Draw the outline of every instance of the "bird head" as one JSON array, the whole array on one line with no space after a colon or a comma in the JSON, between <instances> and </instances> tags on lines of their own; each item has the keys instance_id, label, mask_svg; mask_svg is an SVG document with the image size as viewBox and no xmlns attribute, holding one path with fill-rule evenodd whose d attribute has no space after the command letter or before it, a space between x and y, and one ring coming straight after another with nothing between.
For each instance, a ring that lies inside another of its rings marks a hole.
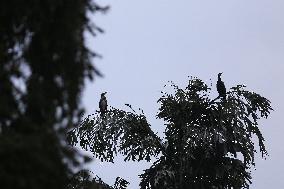
<instances>
[{"instance_id":1,"label":"bird head","mask_svg":"<svg viewBox=\"0 0 284 189\"><path fill-rule=\"evenodd\" d=\"M220 77L221 76L223 72L219 73L218 72L218 77Z\"/></svg>"},{"instance_id":2,"label":"bird head","mask_svg":"<svg viewBox=\"0 0 284 189\"><path fill-rule=\"evenodd\" d=\"M103 95L104 97L107 92L103 92L102 94L101 92L101 98Z\"/></svg>"}]
</instances>

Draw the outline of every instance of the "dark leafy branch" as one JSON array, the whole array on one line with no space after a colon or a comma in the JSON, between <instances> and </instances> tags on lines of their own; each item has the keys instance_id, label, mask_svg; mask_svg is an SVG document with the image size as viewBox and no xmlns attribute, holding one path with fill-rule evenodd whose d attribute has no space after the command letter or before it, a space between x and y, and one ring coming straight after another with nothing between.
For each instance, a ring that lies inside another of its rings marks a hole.
<instances>
[{"instance_id":1,"label":"dark leafy branch","mask_svg":"<svg viewBox=\"0 0 284 189\"><path fill-rule=\"evenodd\" d=\"M98 112L87 117L83 121L80 125L69 132L67 138L70 144L73 145L79 144L83 149L91 151L96 157L101 159L101 161L106 161L113 162L114 156L118 153L125 155L125 161L131 160L136 161L145 160L150 161L151 156L157 156L161 151L161 140L151 129L144 114L138 114L121 110L112 107L106 114L102 115Z\"/></svg>"},{"instance_id":2,"label":"dark leafy branch","mask_svg":"<svg viewBox=\"0 0 284 189\"><path fill-rule=\"evenodd\" d=\"M75 174L74 174L72 178L71 178L67 187L67 189L110 189L126 189L129 184L127 181L119 177L117 177L114 185L112 186L109 185L104 182L103 182L101 178L97 176L93 177L90 175L94 175L89 171L85 170L82 170Z\"/></svg>"}]
</instances>

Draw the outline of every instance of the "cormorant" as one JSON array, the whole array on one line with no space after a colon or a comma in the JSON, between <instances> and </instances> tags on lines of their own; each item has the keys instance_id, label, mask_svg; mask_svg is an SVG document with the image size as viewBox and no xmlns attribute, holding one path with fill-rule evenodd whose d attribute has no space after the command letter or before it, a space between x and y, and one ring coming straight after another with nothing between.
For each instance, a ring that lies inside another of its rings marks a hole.
<instances>
[{"instance_id":1,"label":"cormorant","mask_svg":"<svg viewBox=\"0 0 284 189\"><path fill-rule=\"evenodd\" d=\"M218 92L220 97L222 97L225 101L226 97L226 88L224 83L221 79L221 77L222 73L219 73L218 76L218 80L216 85L217 89Z\"/></svg>"},{"instance_id":2,"label":"cormorant","mask_svg":"<svg viewBox=\"0 0 284 189\"><path fill-rule=\"evenodd\" d=\"M105 94L108 92L105 92L101 94L101 98L99 102L99 106L101 114L103 114L107 112L107 100L105 96Z\"/></svg>"}]
</instances>

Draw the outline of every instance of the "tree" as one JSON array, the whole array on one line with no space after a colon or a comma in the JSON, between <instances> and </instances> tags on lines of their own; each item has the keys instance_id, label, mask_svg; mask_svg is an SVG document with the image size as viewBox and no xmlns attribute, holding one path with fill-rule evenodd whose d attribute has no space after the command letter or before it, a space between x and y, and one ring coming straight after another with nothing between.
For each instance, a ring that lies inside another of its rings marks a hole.
<instances>
[{"instance_id":1,"label":"tree","mask_svg":"<svg viewBox=\"0 0 284 189\"><path fill-rule=\"evenodd\" d=\"M73 168L81 164L80 157L86 160L91 160L68 146L65 141L66 131L73 125L79 122L84 110L80 103L81 96L87 77L91 80L100 73L91 62L97 55L86 47L84 39L84 32L88 31L95 35L102 30L89 20L87 13L105 12L108 7L102 7L90 0L44 0L38 1L28 0L24 1L18 0L0 1L0 135L0 172L1 188L28 188L32 189L47 188L64 188L73 174Z\"/></svg>"},{"instance_id":2,"label":"tree","mask_svg":"<svg viewBox=\"0 0 284 189\"><path fill-rule=\"evenodd\" d=\"M181 89L175 84L170 85L175 89L173 94L163 92L162 96L158 101L160 107L157 118L165 120L165 136L163 140L153 132L142 110L138 113L127 104L131 111L120 110L112 107L102 118L97 112L88 116L76 127L68 133L68 140L71 145L79 144L83 148L92 152L95 156L103 161L113 162L114 157L118 152L125 156L125 161L136 161L145 160L149 161L151 157L157 157L157 161L140 175L141 181L140 185L141 189L162 189L167 188L171 189L190 188L248 188L251 181L250 168L255 165L254 156L256 151L252 136L258 137L259 149L264 158L267 154L264 143L264 139L258 127L258 119L267 117L272 109L269 100L253 92L247 91L243 85L232 87L226 94L226 101L220 99L220 96L212 100L210 93L211 89L201 79L191 78L185 89Z\"/></svg>"}]
</instances>

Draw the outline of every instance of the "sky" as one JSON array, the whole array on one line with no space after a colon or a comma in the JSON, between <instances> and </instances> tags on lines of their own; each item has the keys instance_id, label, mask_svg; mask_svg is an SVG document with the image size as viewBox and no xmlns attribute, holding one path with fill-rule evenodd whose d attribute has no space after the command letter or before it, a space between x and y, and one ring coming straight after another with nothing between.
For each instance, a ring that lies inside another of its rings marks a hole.
<instances>
[{"instance_id":1,"label":"sky","mask_svg":"<svg viewBox=\"0 0 284 189\"><path fill-rule=\"evenodd\" d=\"M98 14L91 18L95 23L105 29L106 33L95 38L87 36L87 43L90 48L103 55L103 59L97 59L93 62L104 75L104 78L96 78L94 82L87 85L83 99L83 103L86 107L87 113L91 113L98 109L98 103L101 92L107 91L108 104L117 108L127 109L123 104L128 103L137 109L142 107L154 131L163 136L163 121L155 119L159 106L156 102L168 81L172 81L184 88L188 80L188 76L195 76L214 86L219 72L223 72L223 79L228 89L237 84L246 84L248 89L256 92L271 100L274 111L268 119L260 121L260 128L266 140L266 145L269 155L266 160L262 160L260 152L256 156L256 170L252 170L252 189L265 189L269 188L278 189L284 188L284 163L283 159L284 155L283 139L284 128L281 123L284 111L284 91L283 87L284 55L284 0L178 0L174 1L164 0L100 0L101 5L111 5L111 10L105 15ZM114 163L101 163L97 159L86 166L108 183L114 183L116 177L120 176L131 182L129 189L139 189L139 175L152 163L142 162L136 163L123 161L122 157L117 157Z\"/></svg>"}]
</instances>

